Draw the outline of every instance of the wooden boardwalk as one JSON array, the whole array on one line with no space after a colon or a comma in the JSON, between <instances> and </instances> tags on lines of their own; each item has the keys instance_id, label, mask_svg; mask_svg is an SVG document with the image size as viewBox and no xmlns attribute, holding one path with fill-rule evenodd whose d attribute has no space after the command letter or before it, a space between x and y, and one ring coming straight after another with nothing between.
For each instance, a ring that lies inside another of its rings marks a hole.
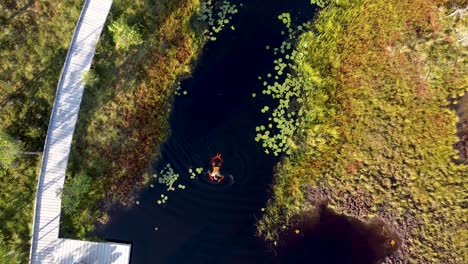
<instances>
[{"instance_id":1,"label":"wooden boardwalk","mask_svg":"<svg viewBox=\"0 0 468 264\"><path fill-rule=\"evenodd\" d=\"M79 19L76 26L59 81L44 148L36 195L30 256L32 264L41 263L51 264L62 263L70 263L84 261L88 263L129 263L130 245L107 243L88 242L64 239L59 239L59 230L61 207L61 193L64 183L66 170L72 139L76 124L83 92L83 76L90 68L96 45L112 4L112 0L86 0ZM92 260L89 259L89 252L92 252Z\"/></svg>"}]
</instances>

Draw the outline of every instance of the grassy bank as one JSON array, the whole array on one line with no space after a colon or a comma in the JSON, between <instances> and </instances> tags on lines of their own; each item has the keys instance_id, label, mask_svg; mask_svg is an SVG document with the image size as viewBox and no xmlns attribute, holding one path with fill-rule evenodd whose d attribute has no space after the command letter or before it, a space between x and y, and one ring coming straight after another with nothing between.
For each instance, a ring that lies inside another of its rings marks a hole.
<instances>
[{"instance_id":1,"label":"grassy bank","mask_svg":"<svg viewBox=\"0 0 468 264\"><path fill-rule=\"evenodd\" d=\"M63 193L62 236L84 237L87 231L92 230L97 221L106 222L105 210L112 204L130 204L134 193L145 184L144 173L149 166L149 162L168 132L167 118L171 103L171 96L178 80L190 74L191 65L204 42L202 34L195 34L196 28L205 28L193 16L198 10L201 3L197 0L171 1L122 1L115 1L97 48L91 71L85 75L86 88L72 148L67 178ZM0 23L2 27L0 34L0 53L2 60L0 79L0 130L3 144L4 135L20 149L26 152L42 152L56 86L73 30L84 1L5 1L0 4ZM33 202L40 156L20 154L7 166L0 161L0 245L0 259L14 263L25 263L28 255Z\"/></svg>"},{"instance_id":2,"label":"grassy bank","mask_svg":"<svg viewBox=\"0 0 468 264\"><path fill-rule=\"evenodd\" d=\"M466 261L466 231L467 211L463 199L467 184L468 167L455 162L459 156L453 145L459 140L456 135L457 117L451 106L467 89L467 50L459 40L467 25L467 16L450 15L463 2L425 1L372 1L361 0L332 3L320 12L311 31L302 35L296 49L297 55L294 61L296 82L302 84L300 91L301 107L295 136L289 139L290 154L278 166L272 191L273 196L266 209L264 217L258 222L258 233L268 240L277 241L282 230L294 224L291 220L302 214L312 214L319 203L328 199L329 207L340 213L366 221L377 217L384 220L397 231L402 239L401 249L385 261L408 261L412 263L462 263Z\"/></svg>"},{"instance_id":3,"label":"grassy bank","mask_svg":"<svg viewBox=\"0 0 468 264\"><path fill-rule=\"evenodd\" d=\"M27 152L41 152L44 142L51 109L60 72L73 31L77 19L84 1L12 1L8 0L0 2L0 56L2 62L0 66L0 134L7 133L19 150L24 151L16 154L13 163L0 163L0 263L26 263L29 251L29 243L32 219L35 188L37 181L38 164L40 159L38 155L23 153ZM3 148L0 152L2 159L8 154Z\"/></svg>"},{"instance_id":4,"label":"grassy bank","mask_svg":"<svg viewBox=\"0 0 468 264\"><path fill-rule=\"evenodd\" d=\"M61 231L63 235L82 238L91 230L97 222L105 223L108 219L106 212L112 205L132 206L136 192L144 186L148 179L145 175L149 168L149 163L159 151L159 146L165 139L169 131L167 119L177 82L190 74L193 61L199 53L204 41L200 34L196 34L193 29L199 26L194 16L198 11L201 3L197 0L171 1L167 0L150 3L143 1L115 1L109 17L109 28L103 32L89 76L73 144L63 199ZM123 32L126 37L121 39Z\"/></svg>"}]
</instances>

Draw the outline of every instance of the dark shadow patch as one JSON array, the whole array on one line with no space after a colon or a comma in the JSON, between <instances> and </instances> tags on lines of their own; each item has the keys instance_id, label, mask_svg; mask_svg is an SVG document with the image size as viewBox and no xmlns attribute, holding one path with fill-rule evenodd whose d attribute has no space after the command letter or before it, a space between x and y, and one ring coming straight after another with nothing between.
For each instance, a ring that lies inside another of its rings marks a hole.
<instances>
[{"instance_id":1,"label":"dark shadow patch","mask_svg":"<svg viewBox=\"0 0 468 264\"><path fill-rule=\"evenodd\" d=\"M326 205L322 205L318 210L318 212L296 218L294 227L284 231L282 235L283 240L278 245L278 253L282 263L305 263L330 264L334 263L339 264L349 263L364 264L373 264L391 254L397 250L401 244L401 239L382 221L378 219L373 219L367 224L355 218L339 215L328 209Z\"/></svg>"}]
</instances>

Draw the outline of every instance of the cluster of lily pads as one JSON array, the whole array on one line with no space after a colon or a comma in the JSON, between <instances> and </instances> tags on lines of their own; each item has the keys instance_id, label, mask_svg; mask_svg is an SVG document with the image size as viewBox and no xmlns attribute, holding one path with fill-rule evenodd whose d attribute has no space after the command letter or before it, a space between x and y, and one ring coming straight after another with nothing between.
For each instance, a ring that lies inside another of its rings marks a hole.
<instances>
[{"instance_id":1,"label":"cluster of lily pads","mask_svg":"<svg viewBox=\"0 0 468 264\"><path fill-rule=\"evenodd\" d=\"M173 169L169 163L160 171L160 177L159 175L158 181L159 184L166 185L167 189L167 191L175 191L174 183L177 181L180 175L177 173L175 173ZM161 199L157 201L158 204L162 204L166 203L168 199L168 195L161 194ZM185 186L181 184L180 183L177 187L180 189L185 189ZM153 177L157 178L158 176L157 174L154 174ZM155 185L151 185L152 188Z\"/></svg>"},{"instance_id":2,"label":"cluster of lily pads","mask_svg":"<svg viewBox=\"0 0 468 264\"><path fill-rule=\"evenodd\" d=\"M189 93L185 90L182 91L181 84L182 83L178 82L175 90L175 95L178 96L182 95L186 95Z\"/></svg>"},{"instance_id":3,"label":"cluster of lily pads","mask_svg":"<svg viewBox=\"0 0 468 264\"><path fill-rule=\"evenodd\" d=\"M163 184L167 186L167 191L174 191L175 189L173 186L176 181L178 180L179 176L179 174L174 172L169 162L160 172L160 177L158 178L158 182L159 184ZM157 177L156 173L153 177Z\"/></svg>"},{"instance_id":4,"label":"cluster of lily pads","mask_svg":"<svg viewBox=\"0 0 468 264\"><path fill-rule=\"evenodd\" d=\"M160 171L160 175L154 174L153 176L154 178L158 178L158 183L164 185L166 185L168 193L170 191L175 191L176 187L174 187L176 181L179 179L180 175L174 171L173 167L172 169L170 162ZM190 179L195 179L197 174L201 174L203 171L203 167L199 167L194 169L190 168L188 170L190 177ZM161 199L157 201L158 204L162 204L166 203L168 199L168 195L161 194ZM182 184L177 184L177 188L183 190L187 187L186 186ZM149 186L154 189L154 187L153 183Z\"/></svg>"},{"instance_id":5,"label":"cluster of lily pads","mask_svg":"<svg viewBox=\"0 0 468 264\"><path fill-rule=\"evenodd\" d=\"M227 0L220 1L208 0L201 3L198 19L199 20L207 23L208 27L204 32L204 34L209 40L214 41L216 40L216 34L222 31L231 21L234 14L238 13L238 9L236 4L232 4ZM235 26L231 25L230 29L235 30ZM242 4L239 5L242 6Z\"/></svg>"},{"instance_id":6,"label":"cluster of lily pads","mask_svg":"<svg viewBox=\"0 0 468 264\"><path fill-rule=\"evenodd\" d=\"M302 31L310 27L310 23L305 23L296 27L292 27L291 17L289 13L282 13L278 17L287 29L281 32L283 35L287 34L286 38L278 48L274 48L273 52L277 57L274 61L274 72L257 78L263 83L265 88L262 93L269 96L277 102L276 107L264 106L261 110L262 113L269 115L267 124L257 126L256 129L257 134L255 139L258 143L261 141L267 155L271 153L276 156L284 152L288 153L292 145L291 138L300 124L303 111L301 108L302 98L300 98L301 90L308 86L307 78L296 78L303 73L297 70L297 62L306 56L305 51L293 49L293 42ZM255 98L257 96L254 92L251 97ZM266 46L266 50L270 50L270 46Z\"/></svg>"},{"instance_id":7,"label":"cluster of lily pads","mask_svg":"<svg viewBox=\"0 0 468 264\"><path fill-rule=\"evenodd\" d=\"M314 4L318 6L323 8L324 7L331 1L338 3L340 2L337 0L311 0L311 4Z\"/></svg>"},{"instance_id":8,"label":"cluster of lily pads","mask_svg":"<svg viewBox=\"0 0 468 264\"><path fill-rule=\"evenodd\" d=\"M156 202L159 204L163 204L167 202L168 198L168 196L163 194L161 194L161 199Z\"/></svg>"},{"instance_id":9,"label":"cluster of lily pads","mask_svg":"<svg viewBox=\"0 0 468 264\"><path fill-rule=\"evenodd\" d=\"M195 179L196 175L197 174L201 174L203 172L203 168L202 167L198 167L197 169L196 167L194 171L192 168L189 168L188 173L189 171L190 177L191 179Z\"/></svg>"}]
</instances>

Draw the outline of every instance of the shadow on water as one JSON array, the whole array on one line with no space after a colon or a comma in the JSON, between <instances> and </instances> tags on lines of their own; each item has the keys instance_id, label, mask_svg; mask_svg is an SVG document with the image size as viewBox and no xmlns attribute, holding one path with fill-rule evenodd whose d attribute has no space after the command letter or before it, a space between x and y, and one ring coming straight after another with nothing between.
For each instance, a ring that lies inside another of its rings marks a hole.
<instances>
[{"instance_id":1,"label":"shadow on water","mask_svg":"<svg viewBox=\"0 0 468 264\"><path fill-rule=\"evenodd\" d=\"M339 215L330 210L325 204L320 207L315 214L302 216L300 220L296 219L297 224L292 228L283 232L282 239L277 248L278 259L283 263L299 263L356 264L373 264L395 252L401 246L401 239L389 226L379 219L374 219L368 223L362 222L354 218Z\"/></svg>"},{"instance_id":2,"label":"shadow on water","mask_svg":"<svg viewBox=\"0 0 468 264\"><path fill-rule=\"evenodd\" d=\"M234 18L235 32L227 28L218 36L218 40L207 45L191 78L182 82L181 88L189 93L176 97L170 119L171 135L162 148L162 158L154 167L158 171L169 162L180 178L176 184L184 184L187 189L168 192L168 202L162 206L156 203L164 189L158 185L143 191L136 206L126 211L118 209L111 213L111 222L96 234L101 237L115 240L132 241L132 263L274 263L279 261L255 235L255 222L261 215L261 208L265 206L272 177L273 167L278 160L264 154L262 149L255 141L255 127L263 119L260 109L266 102L252 99L251 93L261 93L262 88L256 77L272 70L274 57L271 51L264 49L267 45L278 47L283 39L280 32L283 28L277 16L284 12L290 12L298 24L311 19L315 11L309 0L279 1L268 1L254 0L247 1ZM211 185L199 179L189 179L188 168L203 167L209 169L210 158L217 153L222 153L224 162L221 172L233 175L233 184Z\"/></svg>"}]
</instances>

